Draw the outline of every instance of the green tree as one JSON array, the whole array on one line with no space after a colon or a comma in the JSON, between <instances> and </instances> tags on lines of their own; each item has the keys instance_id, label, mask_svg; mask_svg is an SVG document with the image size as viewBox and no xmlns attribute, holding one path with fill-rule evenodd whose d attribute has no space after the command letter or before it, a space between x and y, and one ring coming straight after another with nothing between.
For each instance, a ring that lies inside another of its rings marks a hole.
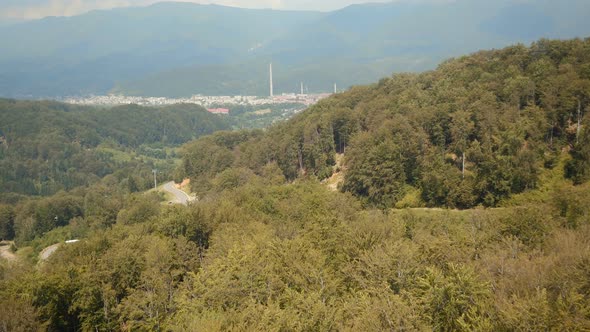
<instances>
[{"instance_id":1,"label":"green tree","mask_svg":"<svg viewBox=\"0 0 590 332\"><path fill-rule=\"evenodd\" d=\"M435 268L428 268L423 276L418 279L418 293L425 306L425 312L435 331L449 331L492 330L492 323L488 314L490 292L490 286L485 282L481 281L475 272L469 267L453 264L449 264L446 270L442 271Z\"/></svg>"},{"instance_id":2,"label":"green tree","mask_svg":"<svg viewBox=\"0 0 590 332\"><path fill-rule=\"evenodd\" d=\"M5 240L12 240L15 235L14 226L14 222L15 216L14 209L9 205L4 205L0 204L0 239Z\"/></svg>"},{"instance_id":3,"label":"green tree","mask_svg":"<svg viewBox=\"0 0 590 332\"><path fill-rule=\"evenodd\" d=\"M583 123L579 141L575 144L573 149L570 152L572 158L566 165L566 176L572 179L575 184L580 184L590 180L590 120L585 120Z\"/></svg>"},{"instance_id":4,"label":"green tree","mask_svg":"<svg viewBox=\"0 0 590 332\"><path fill-rule=\"evenodd\" d=\"M346 163L348 168L342 190L351 192L361 197L366 197L367 203L383 208L392 207L397 201L403 197L406 179L406 175L404 169L404 159L400 149L391 139L387 139L381 142L375 142L367 135L363 136L361 135L354 141L346 158Z\"/></svg>"}]
</instances>

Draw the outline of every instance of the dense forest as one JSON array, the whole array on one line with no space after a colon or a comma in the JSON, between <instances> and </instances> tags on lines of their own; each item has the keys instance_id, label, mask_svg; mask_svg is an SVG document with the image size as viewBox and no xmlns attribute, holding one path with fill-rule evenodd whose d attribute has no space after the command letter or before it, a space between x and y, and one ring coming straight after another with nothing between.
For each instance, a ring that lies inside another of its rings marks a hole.
<instances>
[{"instance_id":1,"label":"dense forest","mask_svg":"<svg viewBox=\"0 0 590 332\"><path fill-rule=\"evenodd\" d=\"M14 239L15 259L0 261L0 330L99 331L250 331L254 330L355 331L407 330L412 331L581 331L590 329L590 117L590 39L561 41L542 40L529 47L519 45L500 50L484 51L442 63L437 70L420 74L396 74L371 86L357 87L322 101L288 121L260 131L219 131L187 143L179 151L183 159L173 175L179 179L190 177L193 190L201 199L186 206L159 204L161 198L153 192L132 192L110 174L92 184L42 198L23 199L0 206L0 236ZM37 259L40 250L54 243L63 243L48 260ZM75 238L82 240L68 245L62 241Z\"/></svg>"},{"instance_id":2,"label":"dense forest","mask_svg":"<svg viewBox=\"0 0 590 332\"><path fill-rule=\"evenodd\" d=\"M138 189L144 190L149 186L152 168L157 168L163 172L172 172L176 166L173 162L176 157L174 147L203 135L232 127L227 119L209 113L201 107L193 105L180 105L158 108L152 108L129 105L109 108L83 107L54 102L35 102L0 99L0 195L6 199L11 196L5 193L45 196L98 182L104 176L115 173L119 177L133 182Z\"/></svg>"},{"instance_id":3,"label":"dense forest","mask_svg":"<svg viewBox=\"0 0 590 332\"><path fill-rule=\"evenodd\" d=\"M291 121L270 128L266 134L227 146L222 139L217 153L231 155L232 162L221 168L214 162L207 170L200 148L210 137L191 143L185 147L184 170L188 176L210 182L224 169L245 167L259 175L268 164L276 164L289 181L304 176L325 179L333 174L336 163L335 154L344 154L344 181L340 188L358 197L367 207L390 208L405 200L407 195L419 197L412 200L417 206L467 208L481 205L493 208L512 195L539 188L541 172L555 168L566 157L566 176L579 185L590 177L589 131L582 130L590 121L586 114L590 108L590 39L565 41L540 40L529 48L519 45L496 51L485 51L443 63L437 70L420 74L397 74L372 86L356 87L347 92L322 101Z\"/></svg>"}]
</instances>

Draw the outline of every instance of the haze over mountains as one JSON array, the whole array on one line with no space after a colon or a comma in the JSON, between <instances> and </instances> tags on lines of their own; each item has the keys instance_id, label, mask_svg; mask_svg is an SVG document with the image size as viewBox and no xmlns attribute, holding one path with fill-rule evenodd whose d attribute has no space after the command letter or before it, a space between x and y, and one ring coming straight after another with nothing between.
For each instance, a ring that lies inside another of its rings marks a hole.
<instances>
[{"instance_id":1,"label":"haze over mountains","mask_svg":"<svg viewBox=\"0 0 590 332\"><path fill-rule=\"evenodd\" d=\"M268 62L274 62L275 93L299 91L300 82L304 82L310 92L329 92L335 82L341 89L352 85L370 83L393 72L432 69L443 59L486 48L496 48L518 42L527 43L540 38L562 38L585 37L590 35L587 0L553 1L475 1L459 0L452 2L402 2L356 5L332 12L258 10L183 3L162 3L146 7L95 11L75 17L53 17L16 24L0 26L0 37L4 43L0 55L0 96L30 98L113 93L176 97L196 94L221 95L264 95L268 93Z\"/></svg>"}]
</instances>

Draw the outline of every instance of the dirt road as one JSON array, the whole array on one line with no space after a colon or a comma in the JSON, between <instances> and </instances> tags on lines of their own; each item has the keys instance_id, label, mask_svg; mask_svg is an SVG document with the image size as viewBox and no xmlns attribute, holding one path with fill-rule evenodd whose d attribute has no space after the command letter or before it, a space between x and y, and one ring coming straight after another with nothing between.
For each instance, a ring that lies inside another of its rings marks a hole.
<instances>
[{"instance_id":1,"label":"dirt road","mask_svg":"<svg viewBox=\"0 0 590 332\"><path fill-rule=\"evenodd\" d=\"M16 260L16 255L10 250L11 246L14 243L11 241L5 241L1 243L0 244L0 257L5 259L9 261L13 261Z\"/></svg>"},{"instance_id":2,"label":"dirt road","mask_svg":"<svg viewBox=\"0 0 590 332\"><path fill-rule=\"evenodd\" d=\"M187 205L188 203L191 199L188 194L176 188L174 182L167 182L163 187L163 189L175 196L175 200L172 202L180 204Z\"/></svg>"}]
</instances>

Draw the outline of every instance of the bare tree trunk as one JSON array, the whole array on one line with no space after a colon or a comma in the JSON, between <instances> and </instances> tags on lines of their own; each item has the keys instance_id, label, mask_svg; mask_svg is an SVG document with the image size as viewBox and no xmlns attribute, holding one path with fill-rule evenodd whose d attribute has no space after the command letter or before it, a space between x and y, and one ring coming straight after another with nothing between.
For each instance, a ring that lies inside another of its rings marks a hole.
<instances>
[{"instance_id":1,"label":"bare tree trunk","mask_svg":"<svg viewBox=\"0 0 590 332\"><path fill-rule=\"evenodd\" d=\"M298 149L298 159L300 171L300 173L303 173L303 162L302 153L301 149Z\"/></svg>"},{"instance_id":2,"label":"bare tree trunk","mask_svg":"<svg viewBox=\"0 0 590 332\"><path fill-rule=\"evenodd\" d=\"M577 119L577 124L576 139L576 143L579 143L579 137L581 125L581 102L579 98L578 100Z\"/></svg>"},{"instance_id":3,"label":"bare tree trunk","mask_svg":"<svg viewBox=\"0 0 590 332\"><path fill-rule=\"evenodd\" d=\"M554 123L552 123L552 125L550 129L550 145L552 148L553 144L553 135L554 127Z\"/></svg>"},{"instance_id":4,"label":"bare tree trunk","mask_svg":"<svg viewBox=\"0 0 590 332\"><path fill-rule=\"evenodd\" d=\"M10 147L10 143L9 134L11 134L10 128L8 128L4 136L4 141L6 146L6 150L8 151Z\"/></svg>"},{"instance_id":5,"label":"bare tree trunk","mask_svg":"<svg viewBox=\"0 0 590 332\"><path fill-rule=\"evenodd\" d=\"M464 179L465 171L465 153L463 150L462 155L462 179Z\"/></svg>"}]
</instances>

